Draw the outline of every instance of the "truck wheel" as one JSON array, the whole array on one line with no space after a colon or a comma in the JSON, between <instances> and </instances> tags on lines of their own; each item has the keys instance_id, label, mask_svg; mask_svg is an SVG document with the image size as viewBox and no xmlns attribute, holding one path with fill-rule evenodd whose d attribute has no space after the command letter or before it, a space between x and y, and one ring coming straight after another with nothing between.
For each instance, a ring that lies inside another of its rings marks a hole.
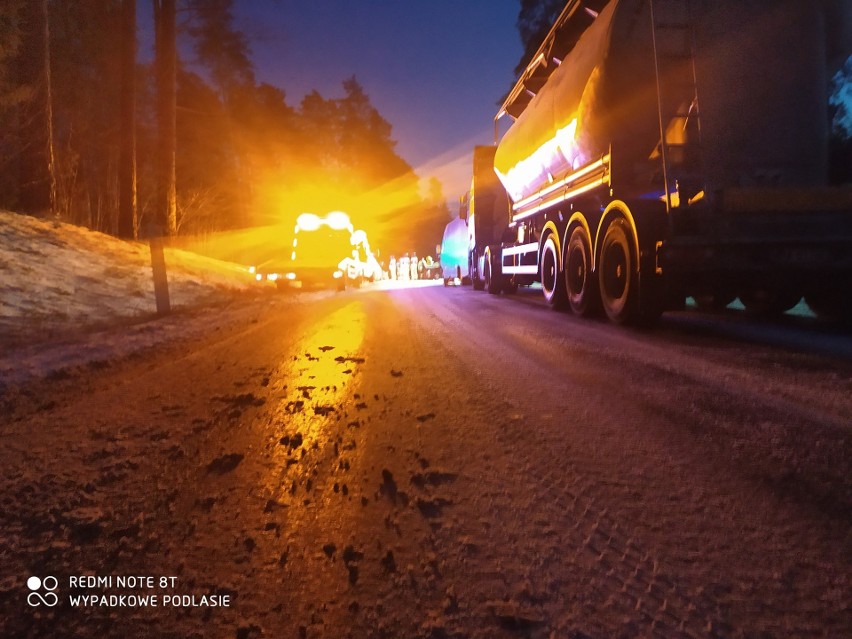
<instances>
[{"instance_id":1,"label":"truck wheel","mask_svg":"<svg viewBox=\"0 0 852 639\"><path fill-rule=\"evenodd\" d=\"M479 277L479 273L476 269L474 264L474 260L468 255L467 264L467 272L470 273L470 283L473 284L473 291L480 291L485 288L485 283Z\"/></svg>"},{"instance_id":2,"label":"truck wheel","mask_svg":"<svg viewBox=\"0 0 852 639\"><path fill-rule=\"evenodd\" d=\"M564 265L564 276L568 302L574 314L581 317L591 315L600 300L597 289L597 282L591 270L591 245L586 231L582 226L578 226L572 232L565 252Z\"/></svg>"},{"instance_id":3,"label":"truck wheel","mask_svg":"<svg viewBox=\"0 0 852 639\"><path fill-rule=\"evenodd\" d=\"M484 286L488 293L494 295L499 294L501 289L499 278L499 276L495 276L492 271L491 256L490 252L486 252L484 263Z\"/></svg>"},{"instance_id":4,"label":"truck wheel","mask_svg":"<svg viewBox=\"0 0 852 639\"><path fill-rule=\"evenodd\" d=\"M470 277L472 284L474 290L480 291L485 288L484 280L480 279L479 274L475 267L474 260L469 258L469 271Z\"/></svg>"},{"instance_id":5,"label":"truck wheel","mask_svg":"<svg viewBox=\"0 0 852 639\"><path fill-rule=\"evenodd\" d=\"M607 229L603 240L598 271L598 280L601 300L604 310L611 321L620 324L631 323L637 319L638 301L637 296L638 290L635 260L631 246L632 233L623 217L613 220Z\"/></svg>"},{"instance_id":6,"label":"truck wheel","mask_svg":"<svg viewBox=\"0 0 852 639\"><path fill-rule=\"evenodd\" d=\"M563 279L560 275L558 250L552 233L546 239L541 252L541 259L540 273L542 289L546 303L555 309L564 308L568 299Z\"/></svg>"}]
</instances>

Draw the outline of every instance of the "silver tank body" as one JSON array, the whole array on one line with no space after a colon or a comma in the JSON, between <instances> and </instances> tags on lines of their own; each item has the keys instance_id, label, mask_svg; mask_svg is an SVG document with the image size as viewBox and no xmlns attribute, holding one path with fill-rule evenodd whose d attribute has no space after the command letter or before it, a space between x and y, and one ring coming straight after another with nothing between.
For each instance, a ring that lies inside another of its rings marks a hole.
<instances>
[{"instance_id":1,"label":"silver tank body","mask_svg":"<svg viewBox=\"0 0 852 639\"><path fill-rule=\"evenodd\" d=\"M852 0L694 0L695 62L699 105L704 185L711 192L731 187L766 186L817 186L825 183L829 126L827 115L828 84L833 68L852 52ZM610 0L499 142L494 167L513 201L524 199L612 151L612 186L625 192L650 192L660 187L659 128L650 8L647 0ZM672 2L657 2L658 11Z\"/></svg>"}]
</instances>

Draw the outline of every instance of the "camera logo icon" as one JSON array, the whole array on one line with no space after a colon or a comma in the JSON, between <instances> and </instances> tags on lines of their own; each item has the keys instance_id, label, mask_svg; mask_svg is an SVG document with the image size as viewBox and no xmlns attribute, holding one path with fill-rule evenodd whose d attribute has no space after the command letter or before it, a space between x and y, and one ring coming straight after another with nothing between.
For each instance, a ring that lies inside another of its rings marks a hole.
<instances>
[{"instance_id":1,"label":"camera logo icon","mask_svg":"<svg viewBox=\"0 0 852 639\"><path fill-rule=\"evenodd\" d=\"M27 601L30 606L36 607L42 605L50 607L56 606L59 601L59 597L54 593L58 586L58 581L55 577L51 576L44 577L43 579L36 576L31 576L27 581L27 586L31 592L28 594ZM40 591L44 588L44 594Z\"/></svg>"}]
</instances>

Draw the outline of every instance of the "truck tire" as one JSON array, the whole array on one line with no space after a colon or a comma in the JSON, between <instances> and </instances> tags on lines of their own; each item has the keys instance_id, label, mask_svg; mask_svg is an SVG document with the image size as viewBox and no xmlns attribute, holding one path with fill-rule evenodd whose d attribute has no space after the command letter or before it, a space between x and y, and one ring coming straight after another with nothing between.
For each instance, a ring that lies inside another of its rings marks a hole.
<instances>
[{"instance_id":1,"label":"truck tire","mask_svg":"<svg viewBox=\"0 0 852 639\"><path fill-rule=\"evenodd\" d=\"M490 251L487 251L485 255L484 266L484 286L489 294L496 295L500 293L501 289L500 276L493 273L492 257Z\"/></svg>"},{"instance_id":2,"label":"truck tire","mask_svg":"<svg viewBox=\"0 0 852 639\"><path fill-rule=\"evenodd\" d=\"M569 305L573 313L580 317L588 316L598 309L600 299L596 280L591 268L591 244L586 230L581 226L577 226L572 232L566 247L563 261L565 285Z\"/></svg>"},{"instance_id":3,"label":"truck tire","mask_svg":"<svg viewBox=\"0 0 852 639\"><path fill-rule=\"evenodd\" d=\"M543 294L548 305L555 309L565 308L567 304L567 294L564 279L561 275L559 267L560 260L554 237L551 233L546 239L541 250L540 265L540 276Z\"/></svg>"},{"instance_id":4,"label":"truck tire","mask_svg":"<svg viewBox=\"0 0 852 639\"><path fill-rule=\"evenodd\" d=\"M602 244L598 269L598 281L602 306L609 319L618 324L634 323L638 318L638 282L636 261L632 247L632 232L624 218L615 218L606 230Z\"/></svg>"},{"instance_id":5,"label":"truck tire","mask_svg":"<svg viewBox=\"0 0 852 639\"><path fill-rule=\"evenodd\" d=\"M481 279L476 266L476 258L472 256L469 256L469 272L472 285L474 290L480 291L485 289L485 282Z\"/></svg>"}]
</instances>

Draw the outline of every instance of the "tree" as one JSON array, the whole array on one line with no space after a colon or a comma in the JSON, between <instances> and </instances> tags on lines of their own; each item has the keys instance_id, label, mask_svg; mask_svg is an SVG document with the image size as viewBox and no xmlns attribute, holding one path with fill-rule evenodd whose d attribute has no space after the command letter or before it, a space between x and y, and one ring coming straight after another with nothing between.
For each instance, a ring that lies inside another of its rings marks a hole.
<instances>
[{"instance_id":1,"label":"tree","mask_svg":"<svg viewBox=\"0 0 852 639\"><path fill-rule=\"evenodd\" d=\"M234 26L233 0L188 0L184 5L187 17L183 24L186 32L191 36L197 64L206 68L223 104L227 118L218 134L220 144L233 154L235 172L231 175L233 188L241 192L243 196L233 200L237 216L247 223L249 219L249 203L256 195L255 186L261 178L256 172L256 166L247 161L245 141L241 139L241 133L246 131L237 114L238 102L245 106L245 95L253 93L255 84L254 71L246 36Z\"/></svg>"},{"instance_id":2,"label":"tree","mask_svg":"<svg viewBox=\"0 0 852 639\"><path fill-rule=\"evenodd\" d=\"M18 210L25 213L44 214L53 211L55 202L55 185L52 131L53 125L47 0L32 0L23 4L21 16L21 31L22 35L17 63L19 85L25 86L30 82L32 89L28 100L21 101L19 113L19 199Z\"/></svg>"},{"instance_id":3,"label":"tree","mask_svg":"<svg viewBox=\"0 0 852 639\"><path fill-rule=\"evenodd\" d=\"M524 70L565 5L565 0L522 0L516 24L524 51L515 69L516 76Z\"/></svg>"},{"instance_id":4,"label":"tree","mask_svg":"<svg viewBox=\"0 0 852 639\"><path fill-rule=\"evenodd\" d=\"M136 138L135 125L136 33L136 0L122 0L121 92L120 111L121 109L119 176L119 204L118 231L119 237L134 239L137 234Z\"/></svg>"},{"instance_id":5,"label":"tree","mask_svg":"<svg viewBox=\"0 0 852 639\"><path fill-rule=\"evenodd\" d=\"M420 256L430 255L434 253L436 245L441 243L444 229L451 219L451 215L444 196L441 182L436 177L430 177L428 183L428 194L421 213L414 225L415 231L415 247Z\"/></svg>"},{"instance_id":6,"label":"tree","mask_svg":"<svg viewBox=\"0 0 852 639\"><path fill-rule=\"evenodd\" d=\"M177 76L176 149L176 205L178 234L203 234L222 229L235 227L239 224L241 207L239 200L241 193L238 185L236 160L230 143L223 141L221 132L228 130L228 116L216 90L196 74L181 68Z\"/></svg>"},{"instance_id":7,"label":"tree","mask_svg":"<svg viewBox=\"0 0 852 639\"><path fill-rule=\"evenodd\" d=\"M16 168L18 157L18 109L22 103L32 98L34 93L29 81L24 85L18 84L18 76L14 71L22 40L22 19L25 0L9 0L0 3L0 208L17 208L18 180Z\"/></svg>"},{"instance_id":8,"label":"tree","mask_svg":"<svg viewBox=\"0 0 852 639\"><path fill-rule=\"evenodd\" d=\"M25 0L6 0L0 4L0 108L5 110L17 104L27 96L22 93L11 70L16 59L21 46L23 25L22 24Z\"/></svg>"},{"instance_id":9,"label":"tree","mask_svg":"<svg viewBox=\"0 0 852 639\"><path fill-rule=\"evenodd\" d=\"M176 146L175 142L176 112L176 11L175 0L153 0L154 4L157 100L157 122L158 132L157 155L157 194L155 212L155 222L167 235L174 235L177 229L176 206L175 165Z\"/></svg>"},{"instance_id":10,"label":"tree","mask_svg":"<svg viewBox=\"0 0 852 639\"><path fill-rule=\"evenodd\" d=\"M397 151L391 127L354 76L344 82L342 96L328 99L315 92L305 97L298 109L288 105L283 89L255 81L247 38L234 27L233 0L154 0L156 61L151 67L135 65L134 0L1 0L0 17L0 169L0 204L10 206L18 195L19 140L37 138L19 134L24 104L35 99L36 83L21 84L21 76L40 77L31 70L47 63L24 53L25 16L48 7L52 51L49 69L53 84L55 112L54 132L59 215L65 220L126 237L134 236L134 192L140 218L153 219L168 233L207 233L285 217L302 205L308 210L346 209L371 233L382 224L394 231L394 238L410 244L407 228L437 210L437 200L420 198L418 177ZM199 63L208 73L194 74L181 65L176 53L176 21L179 10ZM19 72L19 59L28 65Z\"/></svg>"},{"instance_id":11,"label":"tree","mask_svg":"<svg viewBox=\"0 0 852 639\"><path fill-rule=\"evenodd\" d=\"M360 175L369 187L373 187L399 177L411 171L411 167L395 152L396 142L391 138L392 127L372 104L360 83L352 76L343 82L344 97L337 101L339 121L339 154L346 169Z\"/></svg>"},{"instance_id":12,"label":"tree","mask_svg":"<svg viewBox=\"0 0 852 639\"><path fill-rule=\"evenodd\" d=\"M266 219L280 219L281 204L280 189L286 182L295 182L301 170L306 149L301 148L298 142L296 110L286 103L286 96L282 89L262 83L256 86L245 85L234 90L228 105L227 119L229 132L233 150L230 163L236 178L231 183L233 201L242 207L234 207L232 211L246 222L256 222Z\"/></svg>"},{"instance_id":13,"label":"tree","mask_svg":"<svg viewBox=\"0 0 852 639\"><path fill-rule=\"evenodd\" d=\"M201 0L186 3L188 17L185 24L186 30L193 39L196 62L208 69L212 80L226 102L235 88L254 85L254 71L247 39L245 35L234 27L233 0Z\"/></svg>"},{"instance_id":14,"label":"tree","mask_svg":"<svg viewBox=\"0 0 852 639\"><path fill-rule=\"evenodd\" d=\"M341 124L339 120L337 101L324 99L316 90L303 96L299 110L298 131L299 145L302 149L301 162L306 172L322 172L332 181L336 183L343 172L337 150Z\"/></svg>"},{"instance_id":15,"label":"tree","mask_svg":"<svg viewBox=\"0 0 852 639\"><path fill-rule=\"evenodd\" d=\"M122 47L121 0L50 0L51 47L54 54L51 60L54 100L54 130L57 189L57 212L64 220L113 234L117 232L119 201L119 152L121 136L120 104L121 60L117 53Z\"/></svg>"}]
</instances>

